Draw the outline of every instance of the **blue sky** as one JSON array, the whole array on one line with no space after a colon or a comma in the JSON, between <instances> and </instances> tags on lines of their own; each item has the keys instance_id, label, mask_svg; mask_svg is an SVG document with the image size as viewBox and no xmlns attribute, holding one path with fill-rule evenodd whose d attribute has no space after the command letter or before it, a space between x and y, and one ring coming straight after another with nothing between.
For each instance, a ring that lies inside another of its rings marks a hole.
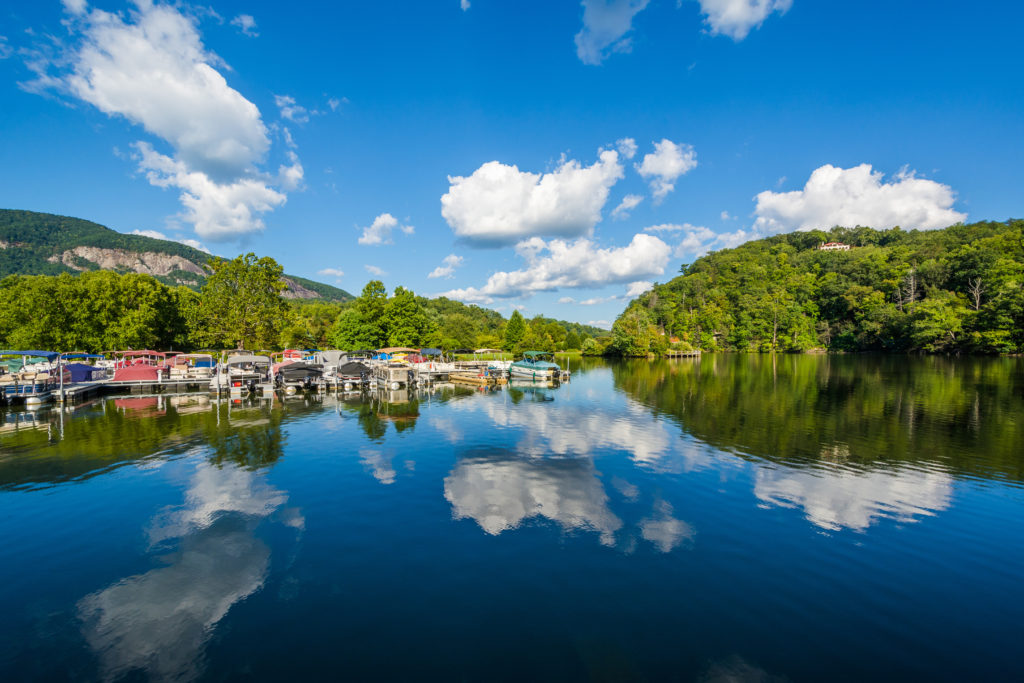
<instances>
[{"instance_id":1,"label":"blue sky","mask_svg":"<svg viewBox=\"0 0 1024 683\"><path fill-rule=\"evenodd\" d=\"M651 282L667 280L700 253L776 232L846 224L932 229L958 221L1021 217L1024 140L1024 59L1017 43L1024 7L1010 2L827 2L807 0L495 0L296 4L245 2L181 3L58 0L10 4L0 11L0 205L83 217L124 232L142 231L195 242L226 257L247 249L276 257L291 272L359 291L369 278L511 311L605 324Z\"/></svg>"}]
</instances>

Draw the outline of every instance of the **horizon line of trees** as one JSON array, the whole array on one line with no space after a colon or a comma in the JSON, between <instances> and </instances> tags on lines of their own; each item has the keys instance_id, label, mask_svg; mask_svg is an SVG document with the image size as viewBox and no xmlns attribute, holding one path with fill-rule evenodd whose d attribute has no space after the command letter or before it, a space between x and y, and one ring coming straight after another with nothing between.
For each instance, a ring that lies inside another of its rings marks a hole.
<instances>
[{"instance_id":1,"label":"horizon line of trees","mask_svg":"<svg viewBox=\"0 0 1024 683\"><path fill-rule=\"evenodd\" d=\"M308 348L375 349L390 345L444 348L500 348L517 352L528 349L551 351L581 348L599 329L538 316L528 320L515 310L507 321L499 312L443 298L426 299L399 285L390 296L380 280L369 281L360 296L350 302L290 301L280 296L286 287L282 267L271 258L248 253L231 260L210 260L211 273L199 293L185 286L169 286L148 275L102 271L54 275L11 275L0 280L0 347L95 352L132 348L191 350L203 348L279 349L293 347Z\"/></svg>"}]
</instances>

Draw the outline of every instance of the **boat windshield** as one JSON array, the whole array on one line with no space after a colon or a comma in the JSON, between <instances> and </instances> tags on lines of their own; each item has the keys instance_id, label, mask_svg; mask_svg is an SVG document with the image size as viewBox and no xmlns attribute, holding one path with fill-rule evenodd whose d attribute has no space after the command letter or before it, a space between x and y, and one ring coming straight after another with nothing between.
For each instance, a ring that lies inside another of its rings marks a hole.
<instances>
[{"instance_id":1,"label":"boat windshield","mask_svg":"<svg viewBox=\"0 0 1024 683\"><path fill-rule=\"evenodd\" d=\"M537 351L526 351L523 355L523 360L531 362L539 362L544 361L549 362L553 361L553 354L549 352Z\"/></svg>"}]
</instances>

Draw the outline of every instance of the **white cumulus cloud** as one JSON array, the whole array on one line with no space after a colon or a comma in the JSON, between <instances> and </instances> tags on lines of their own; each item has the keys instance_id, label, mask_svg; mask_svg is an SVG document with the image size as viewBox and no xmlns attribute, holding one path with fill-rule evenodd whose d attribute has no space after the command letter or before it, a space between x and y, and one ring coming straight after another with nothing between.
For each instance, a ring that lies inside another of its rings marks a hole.
<instances>
[{"instance_id":1,"label":"white cumulus cloud","mask_svg":"<svg viewBox=\"0 0 1024 683\"><path fill-rule=\"evenodd\" d=\"M608 284L633 282L648 276L662 275L670 257L671 248L659 238L645 234L636 234L627 247L599 249L592 241L584 238L571 242L564 240L552 240L548 242L534 238L517 246L517 251L528 263L522 270L495 272L481 288L472 287L452 290L442 295L449 298L474 303L490 303L495 298L525 297L540 292L569 288L601 287Z\"/></svg>"},{"instance_id":2,"label":"white cumulus cloud","mask_svg":"<svg viewBox=\"0 0 1024 683\"><path fill-rule=\"evenodd\" d=\"M219 183L201 171L190 170L186 163L156 152L149 143L139 142L134 145L140 156L139 168L144 171L151 184L160 187L178 187L182 192L180 200L184 207L183 218L194 225L197 233L204 238L216 241L229 241L249 233L261 231L265 225L259 215L283 204L287 196L268 185L264 179L243 177L233 182Z\"/></svg>"},{"instance_id":3,"label":"white cumulus cloud","mask_svg":"<svg viewBox=\"0 0 1024 683\"><path fill-rule=\"evenodd\" d=\"M646 227L643 231L651 233L673 233L682 234L682 238L675 252L675 256L679 257L687 254L697 256L702 255L710 250L711 246L720 240L722 236L703 226L695 226L689 223L681 224L663 224Z\"/></svg>"},{"instance_id":4,"label":"white cumulus cloud","mask_svg":"<svg viewBox=\"0 0 1024 683\"><path fill-rule=\"evenodd\" d=\"M460 0L460 6L463 11L467 11L469 9L471 5L470 0Z\"/></svg>"},{"instance_id":5,"label":"white cumulus cloud","mask_svg":"<svg viewBox=\"0 0 1024 683\"><path fill-rule=\"evenodd\" d=\"M319 275L327 277L334 277L336 281L340 281L340 280L344 275L344 271L340 269L334 268L325 268L317 271Z\"/></svg>"},{"instance_id":6,"label":"white cumulus cloud","mask_svg":"<svg viewBox=\"0 0 1024 683\"><path fill-rule=\"evenodd\" d=\"M773 12L784 13L792 6L792 0L699 0L702 12L705 16L705 20L712 34L723 34L737 41L743 40L753 28L758 28Z\"/></svg>"},{"instance_id":7,"label":"white cumulus cloud","mask_svg":"<svg viewBox=\"0 0 1024 683\"><path fill-rule=\"evenodd\" d=\"M232 19L230 23L237 28L243 34L250 37L258 37L259 35L256 29L257 25L253 16L245 14L240 14Z\"/></svg>"},{"instance_id":8,"label":"white cumulus cloud","mask_svg":"<svg viewBox=\"0 0 1024 683\"><path fill-rule=\"evenodd\" d=\"M611 215L613 219L618 220L628 218L631 211L643 201L643 195L627 194L622 200L619 205L612 210Z\"/></svg>"},{"instance_id":9,"label":"white cumulus cloud","mask_svg":"<svg viewBox=\"0 0 1024 683\"><path fill-rule=\"evenodd\" d=\"M601 297L594 297L577 301L574 297L561 297L557 302L561 304L574 304L586 306L600 305L621 299L619 296L611 295L613 296Z\"/></svg>"},{"instance_id":10,"label":"white cumulus cloud","mask_svg":"<svg viewBox=\"0 0 1024 683\"><path fill-rule=\"evenodd\" d=\"M137 235L151 238L155 239L166 240L169 238L165 234L159 231L153 230L146 230L134 229L130 234Z\"/></svg>"},{"instance_id":11,"label":"white cumulus cloud","mask_svg":"<svg viewBox=\"0 0 1024 683\"><path fill-rule=\"evenodd\" d=\"M688 172L697 166L696 154L693 146L683 143L675 143L667 139L663 139L656 143L654 151L644 156L641 163L636 165L636 169L642 177L649 180L655 202L659 202L675 188L675 181L682 175Z\"/></svg>"},{"instance_id":12,"label":"white cumulus cloud","mask_svg":"<svg viewBox=\"0 0 1024 683\"><path fill-rule=\"evenodd\" d=\"M477 246L499 246L513 244L522 239L535 236L558 237L576 237L587 235L601 219L601 211L607 201L609 190L624 175L618 153L613 150L603 150L594 164L586 166L575 160L562 159L555 171L543 174L520 171L517 166L493 161L484 164L468 177L449 177L450 189L441 199L442 215L460 239Z\"/></svg>"},{"instance_id":13,"label":"white cumulus cloud","mask_svg":"<svg viewBox=\"0 0 1024 683\"><path fill-rule=\"evenodd\" d=\"M393 230L398 229L406 234L413 234L415 230L414 226L401 224L391 213L384 213L377 216L371 225L363 228L363 235L358 239L358 243L362 245L373 246L392 243L391 235Z\"/></svg>"},{"instance_id":14,"label":"white cumulus cloud","mask_svg":"<svg viewBox=\"0 0 1024 683\"><path fill-rule=\"evenodd\" d=\"M825 165L813 171L803 189L790 192L761 191L756 197L754 230L762 235L794 230L827 229L837 225L849 227L859 225L882 229L898 226L908 229L936 229L964 221L967 215L953 209L955 194L949 186L916 176L912 171L902 170L886 183L882 172L874 170L869 163L846 169Z\"/></svg>"},{"instance_id":15,"label":"white cumulus cloud","mask_svg":"<svg viewBox=\"0 0 1024 683\"><path fill-rule=\"evenodd\" d=\"M274 95L275 103L279 110L282 117L299 124L309 122L309 111L304 107L297 104L294 97L285 95Z\"/></svg>"},{"instance_id":16,"label":"white cumulus cloud","mask_svg":"<svg viewBox=\"0 0 1024 683\"><path fill-rule=\"evenodd\" d=\"M583 14L583 26L575 38L578 58L585 64L594 65L600 64L611 52L629 52L632 47L631 38L626 35L631 31L633 18L647 6L649 0L582 0Z\"/></svg>"},{"instance_id":17,"label":"white cumulus cloud","mask_svg":"<svg viewBox=\"0 0 1024 683\"><path fill-rule=\"evenodd\" d=\"M32 93L52 88L83 100L111 117L122 117L169 144L172 154L158 153L150 142L136 142L141 169L152 184L180 189L185 219L193 223L199 236L209 239L234 239L264 229L260 215L285 202L285 195L273 187L276 182L258 169L270 148L270 139L258 108L230 86L217 68L227 68L221 59L203 46L196 19L178 6L138 2L137 8L121 15L88 8L85 2L68 0L64 5L75 18L65 23L73 34L63 55L37 58L29 66L38 75L35 82L22 85ZM290 169L302 168L293 161Z\"/></svg>"},{"instance_id":18,"label":"white cumulus cloud","mask_svg":"<svg viewBox=\"0 0 1024 683\"><path fill-rule=\"evenodd\" d=\"M653 289L654 283L650 281L636 281L628 284L626 296L629 298L633 298Z\"/></svg>"},{"instance_id":19,"label":"white cumulus cloud","mask_svg":"<svg viewBox=\"0 0 1024 683\"><path fill-rule=\"evenodd\" d=\"M62 3L65 9L69 14L76 15L81 15L85 13L88 7L86 0L62 0Z\"/></svg>"},{"instance_id":20,"label":"white cumulus cloud","mask_svg":"<svg viewBox=\"0 0 1024 683\"><path fill-rule=\"evenodd\" d=\"M387 274L384 270L376 266L367 264L364 267L366 271L373 275L378 276L382 276Z\"/></svg>"},{"instance_id":21,"label":"white cumulus cloud","mask_svg":"<svg viewBox=\"0 0 1024 683\"><path fill-rule=\"evenodd\" d=\"M211 251L208 248L201 244L198 240L185 238L185 239L176 240L185 245L206 253L210 255Z\"/></svg>"},{"instance_id":22,"label":"white cumulus cloud","mask_svg":"<svg viewBox=\"0 0 1024 683\"><path fill-rule=\"evenodd\" d=\"M454 254L450 254L444 258L443 263L428 274L428 278L444 278L449 279L453 277L455 269L461 265L464 259L460 256Z\"/></svg>"},{"instance_id":23,"label":"white cumulus cloud","mask_svg":"<svg viewBox=\"0 0 1024 683\"><path fill-rule=\"evenodd\" d=\"M211 251L208 248L197 240L184 238L182 239L169 238L166 234L156 230L146 230L134 229L130 234L153 238L163 240L174 241L204 252L210 255Z\"/></svg>"},{"instance_id":24,"label":"white cumulus cloud","mask_svg":"<svg viewBox=\"0 0 1024 683\"><path fill-rule=\"evenodd\" d=\"M623 138L616 141L616 148L623 157L627 159L633 159L638 149L635 139L631 138Z\"/></svg>"}]
</instances>

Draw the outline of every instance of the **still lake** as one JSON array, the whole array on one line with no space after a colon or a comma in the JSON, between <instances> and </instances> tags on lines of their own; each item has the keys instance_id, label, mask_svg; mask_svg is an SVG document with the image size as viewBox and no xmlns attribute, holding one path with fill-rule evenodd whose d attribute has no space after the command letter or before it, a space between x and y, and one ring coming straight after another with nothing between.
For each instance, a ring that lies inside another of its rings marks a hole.
<instances>
[{"instance_id":1,"label":"still lake","mask_svg":"<svg viewBox=\"0 0 1024 683\"><path fill-rule=\"evenodd\" d=\"M203 397L112 397L68 409L0 412L0 680L642 680L705 681L1020 680L1024 673L1024 359L706 355L700 359L624 362L572 360L573 381L557 387L510 386L488 391L454 388L378 397L290 397L233 404Z\"/></svg>"}]
</instances>

